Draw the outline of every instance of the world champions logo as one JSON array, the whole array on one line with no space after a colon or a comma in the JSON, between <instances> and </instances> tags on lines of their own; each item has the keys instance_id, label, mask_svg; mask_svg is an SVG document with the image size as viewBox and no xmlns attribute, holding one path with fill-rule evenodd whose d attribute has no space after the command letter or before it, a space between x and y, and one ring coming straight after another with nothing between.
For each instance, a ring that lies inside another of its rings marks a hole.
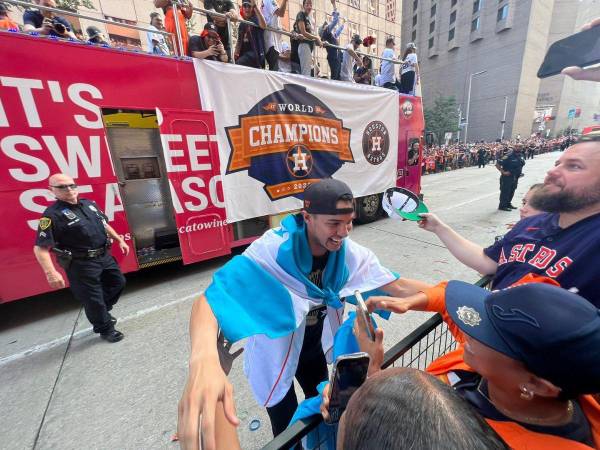
<instances>
[{"instance_id":1,"label":"world champions logo","mask_svg":"<svg viewBox=\"0 0 600 450\"><path fill-rule=\"evenodd\" d=\"M343 121L335 116L329 108L315 96L307 92L305 86L286 84L283 89L272 93L261 100L246 114L239 116L239 125L225 128L231 149L226 174L247 170L249 176L263 183L265 191L272 201L292 196L300 198L305 188L310 184L324 178L329 178L345 164L355 162L350 146L350 130L343 127Z\"/></svg>"}]
</instances>

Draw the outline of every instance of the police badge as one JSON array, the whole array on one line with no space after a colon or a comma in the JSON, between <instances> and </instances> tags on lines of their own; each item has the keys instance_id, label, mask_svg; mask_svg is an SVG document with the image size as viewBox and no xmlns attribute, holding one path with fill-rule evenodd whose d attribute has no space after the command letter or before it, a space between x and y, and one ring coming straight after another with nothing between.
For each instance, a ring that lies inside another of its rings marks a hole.
<instances>
[{"instance_id":1,"label":"police badge","mask_svg":"<svg viewBox=\"0 0 600 450\"><path fill-rule=\"evenodd\" d=\"M39 226L41 230L45 230L49 228L51 224L51 219L46 217L42 217L39 221Z\"/></svg>"}]
</instances>

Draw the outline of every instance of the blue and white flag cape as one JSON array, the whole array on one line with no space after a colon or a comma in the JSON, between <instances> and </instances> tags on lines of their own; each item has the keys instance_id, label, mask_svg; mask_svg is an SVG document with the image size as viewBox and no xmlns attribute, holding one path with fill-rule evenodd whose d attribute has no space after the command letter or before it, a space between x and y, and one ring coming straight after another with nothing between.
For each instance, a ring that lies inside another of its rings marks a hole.
<instances>
[{"instance_id":1,"label":"blue and white flag cape","mask_svg":"<svg viewBox=\"0 0 600 450\"><path fill-rule=\"evenodd\" d=\"M302 215L290 215L282 221L281 227L267 231L262 237L252 243L242 255L235 257L213 275L213 282L204 293L226 338L233 342L248 337L245 347L244 370L257 401L264 406L273 406L280 402L292 385L303 341L307 314L311 308L324 304L327 306L327 324L323 328L322 343L327 359L331 362L330 350L333 344L333 337L343 320L344 302L340 299L353 295L355 289L364 292L379 288L395 280L398 276L382 266L371 251L346 237L339 251L330 253L322 278L322 290L307 278L312 269L313 258L307 239L304 222Z\"/></svg>"}]
</instances>

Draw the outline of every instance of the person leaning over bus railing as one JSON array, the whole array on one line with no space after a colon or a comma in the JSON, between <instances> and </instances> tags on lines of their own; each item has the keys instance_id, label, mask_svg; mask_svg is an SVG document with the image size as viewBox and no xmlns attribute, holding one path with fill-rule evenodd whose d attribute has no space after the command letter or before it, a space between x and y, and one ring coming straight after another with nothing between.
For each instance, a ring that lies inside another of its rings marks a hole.
<instances>
[{"instance_id":1,"label":"person leaning over bus railing","mask_svg":"<svg viewBox=\"0 0 600 450\"><path fill-rule=\"evenodd\" d=\"M62 17L54 15L54 13L50 11L33 8L27 8L23 14L23 22L24 24L23 31L28 32L36 32L41 35L48 36L77 39L75 35L72 31L72 26L67 20ZM47 7L53 8L57 7L54 0L34 0L34 4Z\"/></svg>"},{"instance_id":2,"label":"person leaning over bus railing","mask_svg":"<svg viewBox=\"0 0 600 450\"><path fill-rule=\"evenodd\" d=\"M551 278L559 282L565 289L573 289L596 306L600 306L600 266L597 262L600 249L600 136L586 136L562 153L553 167L547 173L542 187L534 191L530 201L531 206L546 212L520 221L505 235L491 246L484 248L458 234L433 214L422 214L423 220L418 223L420 227L437 235L453 256L467 266L482 274L494 275L493 289L504 288L513 284L530 273Z\"/></svg>"},{"instance_id":3,"label":"person leaning over bus railing","mask_svg":"<svg viewBox=\"0 0 600 450\"><path fill-rule=\"evenodd\" d=\"M410 311L427 311L440 313L459 346L456 350L433 361L426 370L450 385L481 414L511 448L532 450L553 449L591 449L600 446L600 404L592 395L600 392L600 311L585 299L551 283L528 283L493 292L461 281L449 281L406 298L372 297L367 302L368 310L383 309L400 314ZM359 323L353 328L361 349L374 354L373 347ZM325 394L323 401L326 407L328 399Z\"/></svg>"},{"instance_id":4,"label":"person leaning over bus railing","mask_svg":"<svg viewBox=\"0 0 600 450\"><path fill-rule=\"evenodd\" d=\"M243 0L241 12L242 18L246 21L254 23L256 27L243 22L238 23L238 38L236 43L235 56L235 64L256 68L265 68L265 50L264 31L266 23L261 11L256 5L256 0Z\"/></svg>"},{"instance_id":5,"label":"person leaning over bus railing","mask_svg":"<svg viewBox=\"0 0 600 450\"><path fill-rule=\"evenodd\" d=\"M17 23L12 20L8 15L7 7L2 3L0 3L0 29L11 31L19 31L19 27Z\"/></svg>"},{"instance_id":6,"label":"person leaning over bus railing","mask_svg":"<svg viewBox=\"0 0 600 450\"><path fill-rule=\"evenodd\" d=\"M150 23L149 27L151 31L146 32L148 51L153 54L166 56L170 54L170 51L164 34L152 32L154 31L164 31L164 26L162 18L158 12L152 12L150 15Z\"/></svg>"},{"instance_id":7,"label":"person leaning over bus railing","mask_svg":"<svg viewBox=\"0 0 600 450\"><path fill-rule=\"evenodd\" d=\"M226 17L217 16L208 14L206 17L207 21L215 24L220 37L220 39L229 58L231 51L231 44L229 40L229 31L227 25L227 19L233 22L238 20L238 13L236 9L236 6L232 0L203 0L203 8L207 10L211 10L225 15ZM231 31L233 34L233 23L232 25Z\"/></svg>"},{"instance_id":8,"label":"person leaning over bus railing","mask_svg":"<svg viewBox=\"0 0 600 450\"><path fill-rule=\"evenodd\" d=\"M191 36L188 47L188 56L200 59L212 60L216 61L227 62L228 58L223 45L220 40L220 36L214 23L210 22L206 23L200 36Z\"/></svg>"},{"instance_id":9,"label":"person leaning over bus railing","mask_svg":"<svg viewBox=\"0 0 600 450\"><path fill-rule=\"evenodd\" d=\"M193 13L193 7L189 0L154 0L154 4L155 8L159 8L163 10L165 30L170 33L172 33L173 39L173 46L179 50L178 44L175 40L177 39L177 28L175 22L175 16L173 10L173 6L176 5L177 17L179 24L179 30L181 38L181 42L183 50L183 54L187 54L189 37L186 25L186 21L192 17Z\"/></svg>"}]
</instances>

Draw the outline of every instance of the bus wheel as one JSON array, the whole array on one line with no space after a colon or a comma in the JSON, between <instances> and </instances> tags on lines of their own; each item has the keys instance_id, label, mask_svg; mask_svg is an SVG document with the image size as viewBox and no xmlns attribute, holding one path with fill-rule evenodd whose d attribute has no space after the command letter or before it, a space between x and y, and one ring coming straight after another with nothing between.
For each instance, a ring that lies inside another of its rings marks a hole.
<instances>
[{"instance_id":1,"label":"bus wheel","mask_svg":"<svg viewBox=\"0 0 600 450\"><path fill-rule=\"evenodd\" d=\"M378 219L380 215L380 208L381 198L379 194L370 195L356 199L357 211L356 222L363 224L372 222Z\"/></svg>"}]
</instances>

